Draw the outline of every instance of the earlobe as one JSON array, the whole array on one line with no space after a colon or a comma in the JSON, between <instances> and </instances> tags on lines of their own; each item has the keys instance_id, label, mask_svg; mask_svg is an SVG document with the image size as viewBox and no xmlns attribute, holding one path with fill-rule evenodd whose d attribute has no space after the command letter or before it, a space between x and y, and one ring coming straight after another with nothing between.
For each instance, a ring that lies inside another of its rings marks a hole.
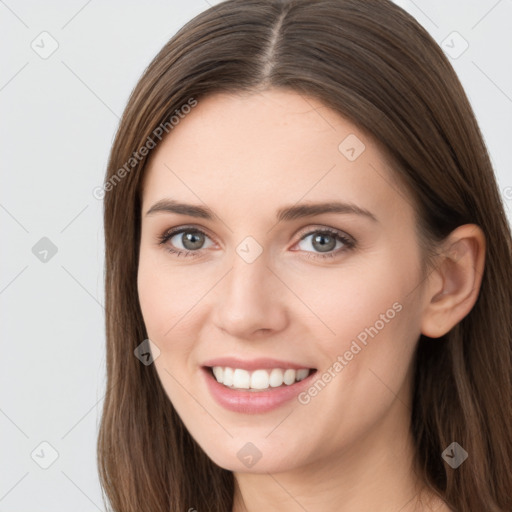
<instances>
[{"instance_id":1,"label":"earlobe","mask_svg":"<svg viewBox=\"0 0 512 512\"><path fill-rule=\"evenodd\" d=\"M481 286L485 263L486 242L484 233L478 225L468 224L459 227L452 232L444 242L434 270L430 274L427 284L426 302L422 317L422 334L432 338L439 338L447 333L465 317L469 314L477 300Z\"/></svg>"}]
</instances>

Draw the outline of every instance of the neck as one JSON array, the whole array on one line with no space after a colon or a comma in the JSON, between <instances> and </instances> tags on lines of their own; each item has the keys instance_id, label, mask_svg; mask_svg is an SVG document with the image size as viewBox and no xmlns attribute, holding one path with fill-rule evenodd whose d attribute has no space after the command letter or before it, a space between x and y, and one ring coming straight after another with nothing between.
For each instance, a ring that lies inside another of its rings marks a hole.
<instances>
[{"instance_id":1,"label":"neck","mask_svg":"<svg viewBox=\"0 0 512 512\"><path fill-rule=\"evenodd\" d=\"M414 464L414 446L410 426L410 409L397 399L386 417L365 436L352 445L332 454L328 460L324 458L286 472L271 474L235 473L235 488L233 512L254 512L264 510L268 512L293 512L334 510L341 512L360 510L384 511L395 510L406 512L431 509L417 507L422 486L417 479Z\"/></svg>"}]
</instances>

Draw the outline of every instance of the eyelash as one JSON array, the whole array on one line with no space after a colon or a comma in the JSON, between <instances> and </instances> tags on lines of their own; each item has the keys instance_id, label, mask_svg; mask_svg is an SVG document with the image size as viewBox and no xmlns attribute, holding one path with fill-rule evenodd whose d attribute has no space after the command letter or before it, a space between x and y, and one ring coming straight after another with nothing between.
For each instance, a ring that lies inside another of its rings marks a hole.
<instances>
[{"instance_id":1,"label":"eyelash","mask_svg":"<svg viewBox=\"0 0 512 512\"><path fill-rule=\"evenodd\" d=\"M354 249L356 245L355 240L344 235L339 231L329 228L323 228L310 231L301 236L299 242L310 236L316 234L329 235L334 236L337 241L341 241L345 246L335 251L323 254L321 253L313 253L309 251L305 251L308 258L324 260L338 256L342 252L348 251ZM158 236L158 245L164 245L174 236L181 233L186 232L200 233L210 238L203 230L193 227L184 227L169 230ZM175 249L169 246L165 249L178 257L182 255L186 257L196 257L200 256L201 249L194 251L178 249Z\"/></svg>"}]
</instances>

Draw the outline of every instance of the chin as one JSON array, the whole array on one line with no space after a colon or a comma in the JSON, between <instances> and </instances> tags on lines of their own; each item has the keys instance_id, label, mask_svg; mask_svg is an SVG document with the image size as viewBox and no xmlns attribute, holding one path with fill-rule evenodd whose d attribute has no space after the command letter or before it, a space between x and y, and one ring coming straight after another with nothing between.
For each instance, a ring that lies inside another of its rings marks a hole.
<instances>
[{"instance_id":1,"label":"chin","mask_svg":"<svg viewBox=\"0 0 512 512\"><path fill-rule=\"evenodd\" d=\"M258 474L286 472L297 468L299 463L296 454L284 452L280 447L266 446L262 446L264 443L236 440L230 440L233 445L232 449L226 445L226 449L214 452L205 450L206 455L218 466L231 472Z\"/></svg>"}]
</instances>

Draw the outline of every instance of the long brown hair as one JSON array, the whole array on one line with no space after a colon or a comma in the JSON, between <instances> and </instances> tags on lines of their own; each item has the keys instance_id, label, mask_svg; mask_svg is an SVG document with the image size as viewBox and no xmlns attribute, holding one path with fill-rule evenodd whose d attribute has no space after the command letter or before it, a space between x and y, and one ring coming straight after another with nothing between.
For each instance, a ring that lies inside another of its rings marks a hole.
<instances>
[{"instance_id":1,"label":"long brown hair","mask_svg":"<svg viewBox=\"0 0 512 512\"><path fill-rule=\"evenodd\" d=\"M139 149L173 131L169 119L185 106L214 92L252 92L271 87L294 91L317 98L374 138L413 197L423 239L433 248L455 228L468 222L480 225L487 238L486 266L479 298L469 315L439 341L421 337L416 350L412 417L417 463L425 484L457 512L512 511L512 238L486 147L466 95L450 63L434 40L411 16L388 0L229 0L206 10L185 25L163 48L148 67L130 96L113 145L106 175L104 205L107 366L107 389L98 441L98 468L104 495L115 512L231 511L233 502L234 474L214 464L190 436L161 386L154 365L142 365L133 352L147 336L138 300L137 276L141 215L140 183L149 156ZM467 460L455 470L445 463L440 453L455 440L470 454Z\"/></svg>"}]
</instances>

